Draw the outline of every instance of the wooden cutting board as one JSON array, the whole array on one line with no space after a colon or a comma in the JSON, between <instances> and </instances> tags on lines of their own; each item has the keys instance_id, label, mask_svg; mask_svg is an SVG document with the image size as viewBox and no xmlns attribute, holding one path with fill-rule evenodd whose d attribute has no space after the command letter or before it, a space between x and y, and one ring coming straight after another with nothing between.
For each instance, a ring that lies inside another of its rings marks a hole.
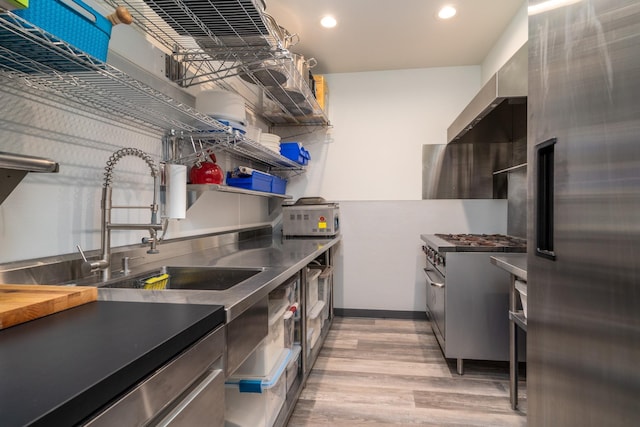
<instances>
[{"instance_id":1,"label":"wooden cutting board","mask_svg":"<svg viewBox=\"0 0 640 427\"><path fill-rule=\"evenodd\" d=\"M72 286L30 285L20 285L0 284L0 329L2 329L74 307L80 305L97 300L97 288L84 286L80 287Z\"/></svg>"}]
</instances>

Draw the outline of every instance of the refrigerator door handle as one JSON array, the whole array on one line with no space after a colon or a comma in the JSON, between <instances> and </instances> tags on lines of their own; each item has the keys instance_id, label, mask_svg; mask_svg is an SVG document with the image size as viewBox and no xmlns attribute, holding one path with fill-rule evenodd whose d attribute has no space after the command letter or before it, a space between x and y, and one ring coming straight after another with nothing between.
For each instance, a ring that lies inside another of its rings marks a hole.
<instances>
[{"instance_id":1,"label":"refrigerator door handle","mask_svg":"<svg viewBox=\"0 0 640 427\"><path fill-rule=\"evenodd\" d=\"M536 169L537 173L536 180L536 219L535 223L536 227L536 255L548 259L555 260L554 245L554 171L555 167L554 156L554 149L557 142L557 138L552 138L541 143L536 146Z\"/></svg>"}]
</instances>

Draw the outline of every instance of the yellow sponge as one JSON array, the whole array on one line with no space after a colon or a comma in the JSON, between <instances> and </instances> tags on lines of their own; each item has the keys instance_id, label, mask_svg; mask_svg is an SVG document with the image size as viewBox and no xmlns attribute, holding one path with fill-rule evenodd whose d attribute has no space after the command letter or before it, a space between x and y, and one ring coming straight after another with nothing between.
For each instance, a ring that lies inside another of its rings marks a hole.
<instances>
[{"instance_id":1,"label":"yellow sponge","mask_svg":"<svg viewBox=\"0 0 640 427\"><path fill-rule=\"evenodd\" d=\"M169 275L165 273L160 275L149 278L144 281L144 289L151 290L159 290L166 289L167 283L168 285Z\"/></svg>"}]
</instances>

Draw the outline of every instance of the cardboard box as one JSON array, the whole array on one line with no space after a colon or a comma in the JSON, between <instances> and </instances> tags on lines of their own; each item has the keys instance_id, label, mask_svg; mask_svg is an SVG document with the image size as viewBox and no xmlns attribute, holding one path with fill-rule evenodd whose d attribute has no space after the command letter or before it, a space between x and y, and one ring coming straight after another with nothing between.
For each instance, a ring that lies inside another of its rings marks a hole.
<instances>
[{"instance_id":1,"label":"cardboard box","mask_svg":"<svg viewBox=\"0 0 640 427\"><path fill-rule=\"evenodd\" d=\"M325 77L321 75L315 75L313 76L315 83L315 92L317 101L322 110L327 114L328 112L328 101L329 91Z\"/></svg>"}]
</instances>

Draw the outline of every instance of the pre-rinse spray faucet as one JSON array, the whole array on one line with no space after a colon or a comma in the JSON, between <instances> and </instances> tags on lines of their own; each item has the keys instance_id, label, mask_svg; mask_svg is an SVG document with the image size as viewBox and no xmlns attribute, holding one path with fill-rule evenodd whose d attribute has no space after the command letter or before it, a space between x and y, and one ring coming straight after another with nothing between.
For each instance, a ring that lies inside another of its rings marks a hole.
<instances>
[{"instance_id":1,"label":"pre-rinse spray faucet","mask_svg":"<svg viewBox=\"0 0 640 427\"><path fill-rule=\"evenodd\" d=\"M150 155L141 150L133 148L122 148L112 154L107 163L101 201L102 214L101 233L101 259L97 261L88 261L80 247L78 248L84 260L81 271L86 274L100 270L102 281L110 280L111 248L111 230L149 230L150 238L143 240L151 245L147 253L152 254L159 253L156 247L158 240L157 231L162 229L163 225L157 221L158 206L157 201L159 170ZM150 206L112 206L112 192L113 170L118 161L125 156L133 156L138 157L145 161L151 171L151 175L154 180L154 190L153 201ZM147 224L115 224L111 222L111 209L151 209L151 222Z\"/></svg>"}]
</instances>

